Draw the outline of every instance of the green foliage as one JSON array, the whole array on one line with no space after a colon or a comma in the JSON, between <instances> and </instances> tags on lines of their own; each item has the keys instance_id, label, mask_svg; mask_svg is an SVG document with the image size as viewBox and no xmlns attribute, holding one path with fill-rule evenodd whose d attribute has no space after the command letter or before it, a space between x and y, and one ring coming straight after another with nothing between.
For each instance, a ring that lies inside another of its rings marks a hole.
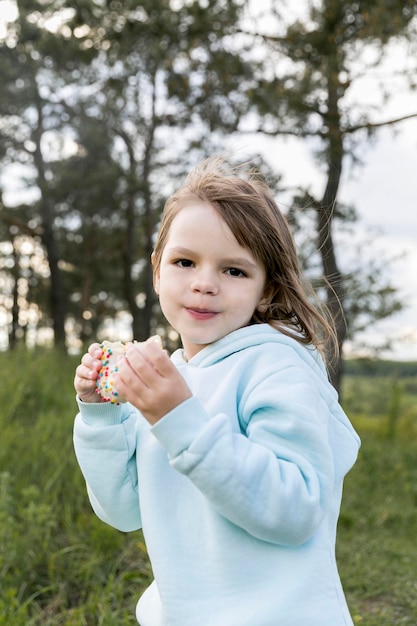
<instances>
[{"instance_id":1,"label":"green foliage","mask_svg":"<svg viewBox=\"0 0 417 626\"><path fill-rule=\"evenodd\" d=\"M346 479L338 537L338 559L340 572L355 625L360 626L382 626L405 625L414 626L417 622L417 580L415 566L417 555L415 536L417 525L417 469L415 461L415 439L398 438L393 442L381 437L379 433L369 429L369 421L358 418L356 425L362 437L362 448L357 464Z\"/></svg>"},{"instance_id":2,"label":"green foliage","mask_svg":"<svg viewBox=\"0 0 417 626\"><path fill-rule=\"evenodd\" d=\"M7 374L7 384L0 388L2 446L0 454L0 626L127 626L136 624L135 603L152 576L141 532L124 534L105 525L95 517L88 502L84 482L75 460L72 444L72 426L76 408L72 381L77 360L57 352L0 353L0 366ZM415 440L417 433L417 391L415 378L402 378L396 388L395 378L355 376L347 375L345 382L344 404L362 439L359 461L347 477L338 534L338 562L341 576L356 626L414 626L417 621L417 602L415 564L417 557L415 538L417 523L417 469L415 461ZM388 438L390 405L393 401L396 415L394 440ZM401 389L398 397L392 392Z\"/></svg>"},{"instance_id":3,"label":"green foliage","mask_svg":"<svg viewBox=\"0 0 417 626\"><path fill-rule=\"evenodd\" d=\"M369 375L347 374L343 387L343 402L350 416L359 416L368 429L383 435L391 442L398 434L405 438L412 438L417 436L417 383L415 377L400 377L398 373L402 368L406 373L413 364L398 364L398 369L393 369L391 375ZM385 366L380 367L385 371L389 371Z\"/></svg>"},{"instance_id":4,"label":"green foliage","mask_svg":"<svg viewBox=\"0 0 417 626\"><path fill-rule=\"evenodd\" d=\"M399 362L401 361L380 360L368 358L362 358L358 359L346 359L344 363L345 372L349 375L356 375L362 377L393 377L403 379L408 378L415 381L417 377L417 362L409 361ZM417 382L415 382L415 386L414 390L417 391Z\"/></svg>"},{"instance_id":5,"label":"green foliage","mask_svg":"<svg viewBox=\"0 0 417 626\"><path fill-rule=\"evenodd\" d=\"M341 574L355 626L391 626L395 625L414 626L417 620L417 579L415 569L417 554L415 539L417 527L417 467L415 461L415 443L417 435L417 387L415 377L409 378L416 364L378 361L351 361L346 369L355 373L345 375L343 394L345 408L361 436L362 445L358 461L346 480L338 536L338 560Z\"/></svg>"},{"instance_id":6,"label":"green foliage","mask_svg":"<svg viewBox=\"0 0 417 626\"><path fill-rule=\"evenodd\" d=\"M0 589L0 626L81 626L135 624L134 609L137 598L149 580L150 572L141 533L126 534L118 532L99 521L92 512L87 499L84 482L75 460L72 444L72 427L76 406L72 383L76 361L60 352L22 352L0 354L1 371L7 371L8 384L0 389L2 445L0 451L0 574L2 582Z\"/></svg>"}]
</instances>

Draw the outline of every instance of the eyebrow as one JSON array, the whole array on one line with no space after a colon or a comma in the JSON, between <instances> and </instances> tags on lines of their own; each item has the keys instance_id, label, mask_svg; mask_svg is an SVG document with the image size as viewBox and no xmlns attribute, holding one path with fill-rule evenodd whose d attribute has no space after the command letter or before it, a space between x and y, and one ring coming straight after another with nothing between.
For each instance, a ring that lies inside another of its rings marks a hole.
<instances>
[{"instance_id":1,"label":"eyebrow","mask_svg":"<svg viewBox=\"0 0 417 626\"><path fill-rule=\"evenodd\" d=\"M226 257L221 260L222 264L232 267L237 266L244 267L250 270L254 270L258 268L257 264L244 257L236 257L230 258ZM173 248L168 248L167 252L172 255L191 256L198 254L194 251L190 249L181 247L171 247Z\"/></svg>"}]
</instances>

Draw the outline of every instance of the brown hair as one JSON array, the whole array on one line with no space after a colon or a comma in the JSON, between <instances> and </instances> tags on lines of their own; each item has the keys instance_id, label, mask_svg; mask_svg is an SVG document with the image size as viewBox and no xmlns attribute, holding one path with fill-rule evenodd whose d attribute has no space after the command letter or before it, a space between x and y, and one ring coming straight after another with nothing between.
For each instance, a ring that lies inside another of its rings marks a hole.
<instances>
[{"instance_id":1,"label":"brown hair","mask_svg":"<svg viewBox=\"0 0 417 626\"><path fill-rule=\"evenodd\" d=\"M240 245L248 249L265 268L266 276L265 298L253 314L252 323L267 323L304 344L312 344L319 348L330 340L334 344L334 332L332 326L312 301L315 296L312 287L303 279L294 242L287 221L279 209L269 189L255 172L251 172L247 179L243 179L225 159L218 157L205 160L191 172L182 187L168 199L165 205L152 259L154 274L158 272L171 224L175 216L190 199L195 198L210 203L224 220Z\"/></svg>"}]
</instances>

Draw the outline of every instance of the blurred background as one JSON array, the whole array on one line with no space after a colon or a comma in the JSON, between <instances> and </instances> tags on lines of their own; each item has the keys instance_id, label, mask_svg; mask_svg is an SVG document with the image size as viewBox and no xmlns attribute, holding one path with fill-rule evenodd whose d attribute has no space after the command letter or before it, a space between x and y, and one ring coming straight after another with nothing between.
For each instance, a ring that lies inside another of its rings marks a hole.
<instances>
[{"instance_id":1,"label":"blurred background","mask_svg":"<svg viewBox=\"0 0 417 626\"><path fill-rule=\"evenodd\" d=\"M417 429L417 224L416 201L417 112L417 6L414 0L184 0L0 0L0 365L8 383L0 393L0 577L0 626L134 624L134 601L151 575L140 533L129 537L105 527L92 516L72 450L71 431L75 408L72 378L81 353L91 341L106 339L141 340L158 331L167 349L176 348L179 337L163 321L153 289L149 259L164 202L195 164L206 157L223 152L244 167L257 166L272 189L293 230L304 271L336 320L340 358L331 366L330 377L364 442L359 463L348 478L340 531L340 565L356 625L417 624L417 580L414 572L417 494L414 443Z\"/></svg>"}]
</instances>

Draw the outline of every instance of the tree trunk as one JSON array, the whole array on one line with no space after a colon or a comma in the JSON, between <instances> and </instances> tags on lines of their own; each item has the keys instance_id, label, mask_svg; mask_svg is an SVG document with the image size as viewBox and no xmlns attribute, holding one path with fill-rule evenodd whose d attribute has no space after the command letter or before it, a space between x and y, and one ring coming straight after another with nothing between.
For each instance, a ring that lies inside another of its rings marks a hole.
<instances>
[{"instance_id":1,"label":"tree trunk","mask_svg":"<svg viewBox=\"0 0 417 626\"><path fill-rule=\"evenodd\" d=\"M153 285L153 272L151 264L151 256L153 249L154 221L153 209L152 205L150 176L151 172L151 158L153 150L153 146L156 127L155 94L154 88L153 101L152 120L145 151L143 167L144 195L144 206L145 210L144 217L144 251L146 264L144 268L144 280L143 284L145 296L145 305L142 312L143 316L142 323L147 337L149 337L152 331L152 327L153 310L155 302L155 295Z\"/></svg>"},{"instance_id":2,"label":"tree trunk","mask_svg":"<svg viewBox=\"0 0 417 626\"><path fill-rule=\"evenodd\" d=\"M19 255L16 246L15 238L10 232L10 240L12 244L14 265L12 274L14 282L13 289L12 319L9 335L9 347L12 351L16 348L17 342L19 323L19 313L18 290L19 268Z\"/></svg>"},{"instance_id":3,"label":"tree trunk","mask_svg":"<svg viewBox=\"0 0 417 626\"><path fill-rule=\"evenodd\" d=\"M331 346L332 349L336 348L337 356L329 363L329 373L331 382L340 394L340 388L343 368L342 353L343 345L346 338L346 327L344 311L344 305L345 297L343 276L338 267L332 233L333 218L341 176L344 150L343 143L343 135L340 124L340 117L338 104L340 87L338 75L339 75L336 59L330 58L328 69L328 109L326 119L328 130L327 169L327 181L324 193L317 209L317 220L318 248L320 252L324 277L327 291L326 304L335 325L337 346Z\"/></svg>"},{"instance_id":4,"label":"tree trunk","mask_svg":"<svg viewBox=\"0 0 417 626\"><path fill-rule=\"evenodd\" d=\"M132 278L132 268L135 257L135 249L138 244L137 239L137 224L135 206L135 198L137 187L137 165L131 139L124 131L119 129L118 133L125 143L129 157L129 168L130 178L128 190L126 217L126 233L123 254L124 293L132 318L132 329L134 338L138 340L144 340L148 338L152 331L153 308L155 301L153 286L153 276L150 260L153 248L153 236L154 224L152 199L150 191L151 187L150 179L152 154L154 149L154 140L157 123L156 108L156 91L154 87L150 123L145 141L145 147L140 184L142 190L143 204L144 209L142 221L144 267L143 272L143 283L142 287L145 295L145 303L143 308L139 308L136 301L137 296ZM156 71L153 76L153 83L155 87Z\"/></svg>"},{"instance_id":5,"label":"tree trunk","mask_svg":"<svg viewBox=\"0 0 417 626\"><path fill-rule=\"evenodd\" d=\"M41 238L46 251L50 273L50 311L52 319L55 346L65 347L65 320L66 312L65 291L59 266L59 257L57 244L54 233L53 222L53 210L47 192L47 186L45 172L45 166L41 150L41 140L43 132L43 119L42 104L39 97L36 103L38 115L38 122L36 127L32 133L32 138L35 144L34 159L35 166L37 170L38 184L41 195L39 205L42 223L42 233Z\"/></svg>"},{"instance_id":6,"label":"tree trunk","mask_svg":"<svg viewBox=\"0 0 417 626\"><path fill-rule=\"evenodd\" d=\"M128 153L129 161L128 184L127 186L126 199L127 204L125 214L126 223L123 248L122 253L123 275L123 291L132 319L132 333L135 340L144 340L147 336L143 333L142 314L142 310L138 307L136 299L137 295L132 276L132 269L135 258L135 249L138 244L137 239L137 224L135 206L137 187L136 179L137 177L137 164L131 138L122 130L118 130L117 133L123 139Z\"/></svg>"},{"instance_id":7,"label":"tree trunk","mask_svg":"<svg viewBox=\"0 0 417 626\"><path fill-rule=\"evenodd\" d=\"M81 290L81 320L80 339L83 345L87 340L89 336L88 327L89 322L85 317L85 312L89 309L93 277L93 269L92 271L94 256L94 250L91 246L87 249L87 253L85 261L85 269L83 275Z\"/></svg>"}]
</instances>

